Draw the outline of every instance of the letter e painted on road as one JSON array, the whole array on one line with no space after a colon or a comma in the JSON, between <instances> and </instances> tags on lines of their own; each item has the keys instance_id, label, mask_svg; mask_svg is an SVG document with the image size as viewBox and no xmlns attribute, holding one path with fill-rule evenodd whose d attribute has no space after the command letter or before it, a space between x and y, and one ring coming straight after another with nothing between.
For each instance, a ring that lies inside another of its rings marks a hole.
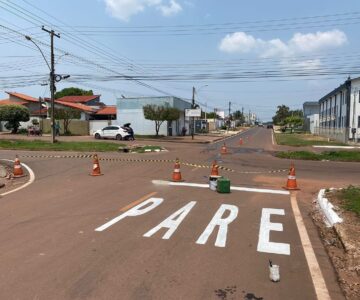
<instances>
[{"instance_id":1,"label":"letter e painted on road","mask_svg":"<svg viewBox=\"0 0 360 300\"><path fill-rule=\"evenodd\" d=\"M261 252L279 254L286 255L290 255L290 245L286 243L280 243L270 242L270 231L283 231L283 225L280 223L270 223L270 215L285 215L285 211L283 209L279 209L263 208L262 211L261 221L259 234L259 238L258 242L257 251Z\"/></svg>"},{"instance_id":2,"label":"letter e painted on road","mask_svg":"<svg viewBox=\"0 0 360 300\"><path fill-rule=\"evenodd\" d=\"M215 246L220 247L225 247L226 243L228 225L237 217L238 213L238 208L233 205L222 204L210 222L205 230L201 235L196 242L198 244L205 244L210 236L214 230L216 226L219 226L217 237L215 242ZM226 210L227 211L231 212L226 218L222 218Z\"/></svg>"},{"instance_id":3,"label":"letter e painted on road","mask_svg":"<svg viewBox=\"0 0 360 300\"><path fill-rule=\"evenodd\" d=\"M192 201L171 215L163 221L158 225L143 235L145 237L150 237L162 228L168 228L167 232L163 235L162 239L169 239L183 220L185 218L196 203L196 201Z\"/></svg>"},{"instance_id":4,"label":"letter e painted on road","mask_svg":"<svg viewBox=\"0 0 360 300\"><path fill-rule=\"evenodd\" d=\"M153 209L162 203L164 199L162 198L149 198L149 199L137 205L120 215L101 226L95 229L95 231L103 231L126 217L133 216L138 216L146 213Z\"/></svg>"}]
</instances>

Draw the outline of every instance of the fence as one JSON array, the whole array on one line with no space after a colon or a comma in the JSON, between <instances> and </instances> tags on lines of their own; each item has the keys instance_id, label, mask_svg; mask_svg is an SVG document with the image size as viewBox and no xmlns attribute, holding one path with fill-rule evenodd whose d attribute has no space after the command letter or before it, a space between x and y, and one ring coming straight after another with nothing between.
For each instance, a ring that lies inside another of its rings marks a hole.
<instances>
[{"instance_id":1,"label":"fence","mask_svg":"<svg viewBox=\"0 0 360 300\"><path fill-rule=\"evenodd\" d=\"M342 128L330 128L314 127L314 134L326 137L332 140L335 140L343 143L347 143L346 136L346 130L348 129Z\"/></svg>"}]
</instances>

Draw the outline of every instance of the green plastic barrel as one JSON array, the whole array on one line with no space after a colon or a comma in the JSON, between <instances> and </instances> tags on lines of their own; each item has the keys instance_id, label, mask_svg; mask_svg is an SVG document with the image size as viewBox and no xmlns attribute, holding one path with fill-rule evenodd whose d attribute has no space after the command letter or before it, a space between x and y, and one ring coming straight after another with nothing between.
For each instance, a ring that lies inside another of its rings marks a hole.
<instances>
[{"instance_id":1,"label":"green plastic barrel","mask_svg":"<svg viewBox=\"0 0 360 300\"><path fill-rule=\"evenodd\" d=\"M228 178L222 177L217 180L217 192L220 193L230 193L230 180Z\"/></svg>"}]
</instances>

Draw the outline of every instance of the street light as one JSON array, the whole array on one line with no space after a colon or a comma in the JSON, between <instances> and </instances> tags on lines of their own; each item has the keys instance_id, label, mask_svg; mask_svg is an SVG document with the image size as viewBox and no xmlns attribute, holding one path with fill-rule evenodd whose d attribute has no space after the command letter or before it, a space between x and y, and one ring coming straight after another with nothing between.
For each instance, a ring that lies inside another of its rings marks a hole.
<instances>
[{"instance_id":1,"label":"street light","mask_svg":"<svg viewBox=\"0 0 360 300\"><path fill-rule=\"evenodd\" d=\"M25 36L26 40L31 41L37 48L40 52L46 63L50 71L50 81L51 103L51 117L52 139L52 143L56 143L55 132L55 112L54 107L55 105L54 100L55 102L54 96L56 88L55 86L55 82L58 82L62 80L70 77L70 75L63 75L65 76L55 74L54 52L53 41L53 37L55 36L59 38L60 38L60 35L56 34L53 30L50 31L44 28L44 25L41 29L51 34L51 67L47 60L42 50L41 49L30 36L26 35ZM67 56L67 53L63 54Z\"/></svg>"},{"instance_id":2,"label":"street light","mask_svg":"<svg viewBox=\"0 0 360 300\"><path fill-rule=\"evenodd\" d=\"M51 68L43 52L39 46L31 39L31 37L26 35L25 37L27 40L32 42L38 49L42 55L50 71L51 71Z\"/></svg>"}]
</instances>

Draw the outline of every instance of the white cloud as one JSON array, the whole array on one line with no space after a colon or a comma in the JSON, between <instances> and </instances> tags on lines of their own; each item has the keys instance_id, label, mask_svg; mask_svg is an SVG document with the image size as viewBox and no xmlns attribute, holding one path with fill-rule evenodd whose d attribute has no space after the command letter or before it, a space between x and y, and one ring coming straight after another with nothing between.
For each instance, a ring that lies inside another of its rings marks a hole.
<instances>
[{"instance_id":1,"label":"white cloud","mask_svg":"<svg viewBox=\"0 0 360 300\"><path fill-rule=\"evenodd\" d=\"M123 21L129 21L132 16L137 14L143 12L146 8L153 7L161 11L164 16L169 16L174 15L182 11L181 5L174 0L170 0L167 5L163 3L163 0L104 0L106 6L106 10L110 15Z\"/></svg>"},{"instance_id":2,"label":"white cloud","mask_svg":"<svg viewBox=\"0 0 360 300\"><path fill-rule=\"evenodd\" d=\"M179 3L178 3L174 0L170 0L170 1L168 5L161 5L157 8L162 11L163 16L167 16L166 17L174 15L182 11L182 8Z\"/></svg>"},{"instance_id":3,"label":"white cloud","mask_svg":"<svg viewBox=\"0 0 360 300\"><path fill-rule=\"evenodd\" d=\"M223 39L219 47L221 51L227 52L230 53L246 53L251 51L254 50L259 47L262 42L263 41L259 39L255 39L254 37L243 32L238 32L231 34L227 34Z\"/></svg>"},{"instance_id":4,"label":"white cloud","mask_svg":"<svg viewBox=\"0 0 360 300\"><path fill-rule=\"evenodd\" d=\"M331 30L333 31L310 33L306 34L296 33L293 37L289 42L289 47L296 49L299 52L312 52L317 51L328 48L333 48L341 46L347 42L347 38L345 33L339 30Z\"/></svg>"},{"instance_id":5,"label":"white cloud","mask_svg":"<svg viewBox=\"0 0 360 300\"><path fill-rule=\"evenodd\" d=\"M256 38L243 32L238 32L226 35L222 40L219 46L219 49L224 52L231 53L245 53L252 52L256 53L261 57L284 57L317 52L321 50L339 47L343 45L348 41L345 33L339 30L331 30L333 31L320 32L304 34L300 33L296 33L289 41L285 42L280 39L264 40Z\"/></svg>"}]
</instances>

